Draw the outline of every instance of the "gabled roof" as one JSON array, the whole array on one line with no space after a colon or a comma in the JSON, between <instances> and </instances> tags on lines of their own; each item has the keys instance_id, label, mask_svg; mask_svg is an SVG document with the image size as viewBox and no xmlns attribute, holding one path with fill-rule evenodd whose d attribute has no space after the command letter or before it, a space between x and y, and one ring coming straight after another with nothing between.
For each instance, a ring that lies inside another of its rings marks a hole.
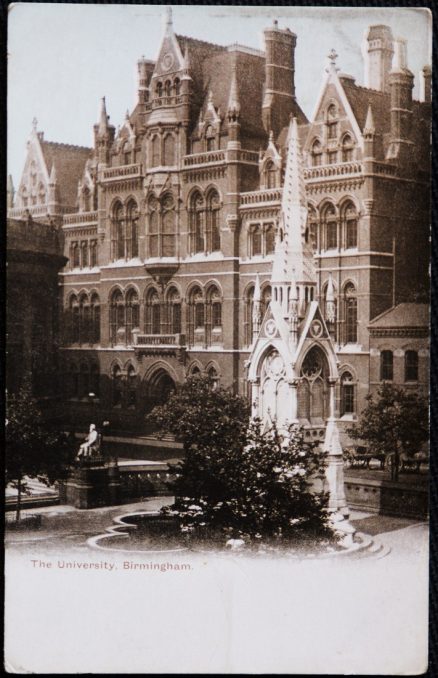
<instances>
[{"instance_id":1,"label":"gabled roof","mask_svg":"<svg viewBox=\"0 0 438 678\"><path fill-rule=\"evenodd\" d=\"M93 152L91 148L59 143L41 140L40 143L47 169L50 175L54 163L55 164L60 203L64 206L74 207L76 203L78 182L83 176L86 161L90 158Z\"/></svg>"},{"instance_id":2,"label":"gabled roof","mask_svg":"<svg viewBox=\"0 0 438 678\"><path fill-rule=\"evenodd\" d=\"M407 303L401 303L394 307L384 312L372 320L369 324L369 328L390 328L425 327L429 327L429 305L421 303Z\"/></svg>"},{"instance_id":3,"label":"gabled roof","mask_svg":"<svg viewBox=\"0 0 438 678\"><path fill-rule=\"evenodd\" d=\"M357 122L362 132L364 129L368 108L371 105L375 127L376 134L384 134L390 131L390 95L382 92L357 85L352 78L345 76L340 76L340 81Z\"/></svg>"}]
</instances>

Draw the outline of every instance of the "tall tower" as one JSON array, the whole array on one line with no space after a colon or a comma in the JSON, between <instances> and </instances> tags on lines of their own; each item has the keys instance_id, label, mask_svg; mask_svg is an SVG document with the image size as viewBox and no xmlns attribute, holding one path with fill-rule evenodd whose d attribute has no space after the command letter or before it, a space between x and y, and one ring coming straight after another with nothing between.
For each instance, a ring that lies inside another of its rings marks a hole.
<instances>
[{"instance_id":1,"label":"tall tower","mask_svg":"<svg viewBox=\"0 0 438 678\"><path fill-rule=\"evenodd\" d=\"M392 60L394 51L393 46L393 38L391 30L387 25L373 25L368 28L363 46L365 69L365 86L380 91L385 92L389 92L389 73L391 69Z\"/></svg>"},{"instance_id":2,"label":"tall tower","mask_svg":"<svg viewBox=\"0 0 438 678\"><path fill-rule=\"evenodd\" d=\"M268 135L272 129L276 138L279 133L288 123L295 99L295 87L294 80L296 35L288 29L282 30L278 28L278 22L274 20L274 25L264 31L266 61L265 70L265 87L262 110L263 125Z\"/></svg>"}]
</instances>

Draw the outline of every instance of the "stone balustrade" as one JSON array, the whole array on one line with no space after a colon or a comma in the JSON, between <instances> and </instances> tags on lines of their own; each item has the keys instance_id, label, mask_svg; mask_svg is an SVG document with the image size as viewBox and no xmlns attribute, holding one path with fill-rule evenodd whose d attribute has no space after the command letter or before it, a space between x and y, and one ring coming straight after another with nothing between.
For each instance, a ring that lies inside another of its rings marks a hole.
<instances>
[{"instance_id":1,"label":"stone balustrade","mask_svg":"<svg viewBox=\"0 0 438 678\"><path fill-rule=\"evenodd\" d=\"M135 164L126 165L104 169L102 175L102 181L105 182L128 178L132 178L140 176L142 171L141 163L133 163Z\"/></svg>"},{"instance_id":2,"label":"stone balustrade","mask_svg":"<svg viewBox=\"0 0 438 678\"><path fill-rule=\"evenodd\" d=\"M247 192L241 194L241 203L240 208L245 207L263 204L268 203L280 203L282 195L282 188L276 188L274 189L266 189L258 191Z\"/></svg>"}]
</instances>

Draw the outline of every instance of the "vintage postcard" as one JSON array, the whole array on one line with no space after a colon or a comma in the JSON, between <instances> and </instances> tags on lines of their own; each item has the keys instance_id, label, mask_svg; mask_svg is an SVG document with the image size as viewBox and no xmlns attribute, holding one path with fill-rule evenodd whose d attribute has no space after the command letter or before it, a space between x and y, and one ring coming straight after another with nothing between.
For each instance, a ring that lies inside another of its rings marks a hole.
<instances>
[{"instance_id":1,"label":"vintage postcard","mask_svg":"<svg viewBox=\"0 0 438 678\"><path fill-rule=\"evenodd\" d=\"M409 8L18 3L9 6L8 33L7 338L5 667L11 673L225 673L408 675L425 673L428 667L429 291L431 167L431 12L425 7Z\"/></svg>"}]
</instances>

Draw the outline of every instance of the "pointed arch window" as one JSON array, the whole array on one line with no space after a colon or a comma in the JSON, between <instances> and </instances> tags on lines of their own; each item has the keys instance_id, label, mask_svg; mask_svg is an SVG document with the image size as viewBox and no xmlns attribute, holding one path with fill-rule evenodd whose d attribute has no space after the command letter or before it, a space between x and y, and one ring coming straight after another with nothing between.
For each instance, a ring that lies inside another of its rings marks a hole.
<instances>
[{"instance_id":1,"label":"pointed arch window","mask_svg":"<svg viewBox=\"0 0 438 678\"><path fill-rule=\"evenodd\" d=\"M250 234L250 257L258 256L262 256L262 230L260 225L258 224L252 226Z\"/></svg>"},{"instance_id":2,"label":"pointed arch window","mask_svg":"<svg viewBox=\"0 0 438 678\"><path fill-rule=\"evenodd\" d=\"M159 98L161 98L163 94L163 85L161 81L158 81L156 85L156 96Z\"/></svg>"},{"instance_id":3,"label":"pointed arch window","mask_svg":"<svg viewBox=\"0 0 438 678\"><path fill-rule=\"evenodd\" d=\"M124 343L125 339L125 304L123 295L120 290L115 290L110 299L110 339L113 344Z\"/></svg>"},{"instance_id":4,"label":"pointed arch window","mask_svg":"<svg viewBox=\"0 0 438 678\"><path fill-rule=\"evenodd\" d=\"M88 267L89 263L88 250L88 241L82 241L81 244L81 267L84 268Z\"/></svg>"},{"instance_id":5,"label":"pointed arch window","mask_svg":"<svg viewBox=\"0 0 438 678\"><path fill-rule=\"evenodd\" d=\"M263 317L268 307L271 300L272 294L271 286L267 285L262 289L261 298L261 313L262 317Z\"/></svg>"},{"instance_id":6,"label":"pointed arch window","mask_svg":"<svg viewBox=\"0 0 438 678\"><path fill-rule=\"evenodd\" d=\"M343 210L342 217L344 228L344 241L346 249L357 248L358 220L357 211L353 203L350 202L345 205Z\"/></svg>"},{"instance_id":7,"label":"pointed arch window","mask_svg":"<svg viewBox=\"0 0 438 678\"><path fill-rule=\"evenodd\" d=\"M187 324L189 345L193 345L196 343L204 343L205 339L205 311L203 294L199 287L195 287L190 293L189 300L187 307Z\"/></svg>"},{"instance_id":8,"label":"pointed arch window","mask_svg":"<svg viewBox=\"0 0 438 678\"><path fill-rule=\"evenodd\" d=\"M203 319L201 315L200 328L205 322L206 336L206 345L208 346L214 343L222 342L222 298L220 292L216 286L208 288L204 315L205 314ZM199 308L201 308L202 304L199 304Z\"/></svg>"},{"instance_id":9,"label":"pointed arch window","mask_svg":"<svg viewBox=\"0 0 438 678\"><path fill-rule=\"evenodd\" d=\"M115 365L112 370L112 407L121 407L123 400L123 377L121 369L119 365Z\"/></svg>"},{"instance_id":10,"label":"pointed arch window","mask_svg":"<svg viewBox=\"0 0 438 678\"><path fill-rule=\"evenodd\" d=\"M126 219L126 255L128 259L138 257L139 250L138 249L138 223L139 217L137 205L135 201L129 201L126 211L127 218Z\"/></svg>"},{"instance_id":11,"label":"pointed arch window","mask_svg":"<svg viewBox=\"0 0 438 678\"><path fill-rule=\"evenodd\" d=\"M322 165L322 148L321 144L319 140L315 140L312 145L311 152L311 163L314 167Z\"/></svg>"},{"instance_id":12,"label":"pointed arch window","mask_svg":"<svg viewBox=\"0 0 438 678\"><path fill-rule=\"evenodd\" d=\"M93 294L91 298L90 305L90 313L91 317L90 319L91 331L90 342L97 345L100 341L100 303L99 298L97 294Z\"/></svg>"},{"instance_id":13,"label":"pointed arch window","mask_svg":"<svg viewBox=\"0 0 438 678\"><path fill-rule=\"evenodd\" d=\"M355 386L353 378L350 372L344 372L341 377L341 416L348 414L355 414Z\"/></svg>"},{"instance_id":14,"label":"pointed arch window","mask_svg":"<svg viewBox=\"0 0 438 678\"><path fill-rule=\"evenodd\" d=\"M195 192L191 198L189 211L190 215L190 228L191 252L194 253L204 252L204 201L202 196L199 192Z\"/></svg>"},{"instance_id":15,"label":"pointed arch window","mask_svg":"<svg viewBox=\"0 0 438 678\"><path fill-rule=\"evenodd\" d=\"M330 104L327 110L327 136L328 140L334 140L337 138L338 130L338 113L337 108L335 104Z\"/></svg>"},{"instance_id":16,"label":"pointed arch window","mask_svg":"<svg viewBox=\"0 0 438 678\"><path fill-rule=\"evenodd\" d=\"M253 330L253 320L254 298L254 286L252 285L247 291L245 296L244 305L244 340L245 346L249 346L252 342Z\"/></svg>"},{"instance_id":17,"label":"pointed arch window","mask_svg":"<svg viewBox=\"0 0 438 678\"><path fill-rule=\"evenodd\" d=\"M357 343L357 299L355 287L352 283L348 283L344 289L345 337L345 343Z\"/></svg>"},{"instance_id":18,"label":"pointed arch window","mask_svg":"<svg viewBox=\"0 0 438 678\"><path fill-rule=\"evenodd\" d=\"M211 151L215 150L215 135L213 127L209 125L206 130L205 134L206 144L206 149L207 151Z\"/></svg>"},{"instance_id":19,"label":"pointed arch window","mask_svg":"<svg viewBox=\"0 0 438 678\"><path fill-rule=\"evenodd\" d=\"M181 333L181 299L179 293L174 287L169 293L167 298L168 320L168 329L169 333L173 334L177 334Z\"/></svg>"},{"instance_id":20,"label":"pointed arch window","mask_svg":"<svg viewBox=\"0 0 438 678\"><path fill-rule=\"evenodd\" d=\"M151 147L152 145L152 162L151 166L156 167L160 165L161 158L159 157L161 156L160 149L160 136L155 134L152 138Z\"/></svg>"},{"instance_id":21,"label":"pointed arch window","mask_svg":"<svg viewBox=\"0 0 438 678\"><path fill-rule=\"evenodd\" d=\"M69 302L69 338L71 343L78 343L80 335L80 312L78 299L75 295L71 295Z\"/></svg>"},{"instance_id":22,"label":"pointed arch window","mask_svg":"<svg viewBox=\"0 0 438 678\"><path fill-rule=\"evenodd\" d=\"M159 244L159 221L158 202L155 198L151 198L148 203L149 225L149 255L151 258L158 257L159 251L158 242Z\"/></svg>"},{"instance_id":23,"label":"pointed arch window","mask_svg":"<svg viewBox=\"0 0 438 678\"><path fill-rule=\"evenodd\" d=\"M160 299L157 290L151 289L147 294L145 308L145 334L161 334L161 308Z\"/></svg>"},{"instance_id":24,"label":"pointed arch window","mask_svg":"<svg viewBox=\"0 0 438 678\"><path fill-rule=\"evenodd\" d=\"M207 231L207 251L219 251L221 246L220 237L220 201L219 194L214 190L209 192L207 199L206 223Z\"/></svg>"},{"instance_id":25,"label":"pointed arch window","mask_svg":"<svg viewBox=\"0 0 438 678\"><path fill-rule=\"evenodd\" d=\"M180 95L181 84L179 78L175 78L174 83L174 87L175 95L178 96Z\"/></svg>"},{"instance_id":26,"label":"pointed arch window","mask_svg":"<svg viewBox=\"0 0 438 678\"><path fill-rule=\"evenodd\" d=\"M266 189L274 189L277 185L277 171L274 163L272 160L268 160L265 164L264 171L264 181Z\"/></svg>"},{"instance_id":27,"label":"pointed arch window","mask_svg":"<svg viewBox=\"0 0 438 678\"><path fill-rule=\"evenodd\" d=\"M91 240L90 243L90 267L93 267L92 268L97 266L97 240Z\"/></svg>"},{"instance_id":28,"label":"pointed arch window","mask_svg":"<svg viewBox=\"0 0 438 678\"><path fill-rule=\"evenodd\" d=\"M268 224L264 226L265 246L265 254L270 255L274 253L275 247L275 228L273 224Z\"/></svg>"},{"instance_id":29,"label":"pointed arch window","mask_svg":"<svg viewBox=\"0 0 438 678\"><path fill-rule=\"evenodd\" d=\"M135 409L137 402L137 384L138 378L134 366L130 365L127 371L127 407Z\"/></svg>"},{"instance_id":30,"label":"pointed arch window","mask_svg":"<svg viewBox=\"0 0 438 678\"><path fill-rule=\"evenodd\" d=\"M173 197L170 193L163 197L162 204L162 239L160 256L167 257L173 257L176 253L176 221L175 206Z\"/></svg>"},{"instance_id":31,"label":"pointed arch window","mask_svg":"<svg viewBox=\"0 0 438 678\"><path fill-rule=\"evenodd\" d=\"M116 203L113 209L112 222L112 259L115 260L124 258L125 254L125 233L124 226L125 228L123 209L121 203Z\"/></svg>"},{"instance_id":32,"label":"pointed arch window","mask_svg":"<svg viewBox=\"0 0 438 678\"><path fill-rule=\"evenodd\" d=\"M163 164L166 166L173 166L175 163L175 142L173 134L169 133L164 137L163 146L163 153L164 159Z\"/></svg>"},{"instance_id":33,"label":"pointed arch window","mask_svg":"<svg viewBox=\"0 0 438 678\"><path fill-rule=\"evenodd\" d=\"M349 162L353 160L353 146L354 148L353 140L350 134L346 134L342 140L342 162Z\"/></svg>"},{"instance_id":34,"label":"pointed arch window","mask_svg":"<svg viewBox=\"0 0 438 678\"><path fill-rule=\"evenodd\" d=\"M164 96L169 97L171 96L171 92L172 84L170 80L166 80L164 86Z\"/></svg>"},{"instance_id":35,"label":"pointed arch window","mask_svg":"<svg viewBox=\"0 0 438 678\"><path fill-rule=\"evenodd\" d=\"M80 251L78 242L73 242L71 245L71 253L70 255L72 264L72 268L79 268L80 266Z\"/></svg>"},{"instance_id":36,"label":"pointed arch window","mask_svg":"<svg viewBox=\"0 0 438 678\"><path fill-rule=\"evenodd\" d=\"M328 205L323 213L324 235L325 249L336 249L338 245L338 225L336 211L333 204Z\"/></svg>"},{"instance_id":37,"label":"pointed arch window","mask_svg":"<svg viewBox=\"0 0 438 678\"><path fill-rule=\"evenodd\" d=\"M133 329L139 329L139 300L137 292L134 290L129 290L126 296L126 340L127 344L132 345L133 343Z\"/></svg>"}]
</instances>

